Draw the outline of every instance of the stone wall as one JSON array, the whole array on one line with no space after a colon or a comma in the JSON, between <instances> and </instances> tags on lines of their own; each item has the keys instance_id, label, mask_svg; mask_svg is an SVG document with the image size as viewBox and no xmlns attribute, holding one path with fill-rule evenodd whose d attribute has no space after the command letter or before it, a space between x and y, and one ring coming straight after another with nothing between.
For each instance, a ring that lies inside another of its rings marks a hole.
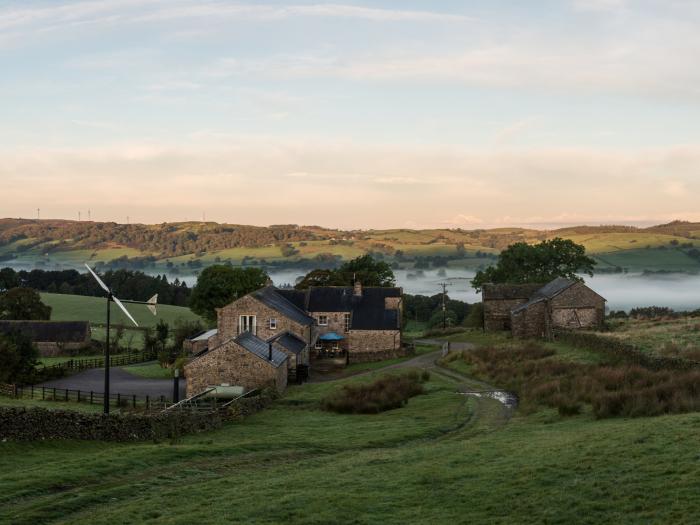
<instances>
[{"instance_id":1,"label":"stone wall","mask_svg":"<svg viewBox=\"0 0 700 525\"><path fill-rule=\"evenodd\" d=\"M87 341L66 343L60 342L47 342L43 341L35 343L41 357L46 357L69 356L76 352L90 347L91 343L90 339L85 340Z\"/></svg>"},{"instance_id":2,"label":"stone wall","mask_svg":"<svg viewBox=\"0 0 700 525\"><path fill-rule=\"evenodd\" d=\"M484 300L483 304L484 308L484 327L486 331L502 331L511 329L511 311L515 308L527 302L527 299L494 299L490 300Z\"/></svg>"},{"instance_id":3,"label":"stone wall","mask_svg":"<svg viewBox=\"0 0 700 525\"><path fill-rule=\"evenodd\" d=\"M55 410L37 407L0 407L0 441L36 441L69 439L74 440L127 441L138 441L159 439L176 438L183 434L203 432L221 427L221 419L217 413L200 414L185 412L169 412L152 415L130 415L114 414L108 415L66 410Z\"/></svg>"},{"instance_id":4,"label":"stone wall","mask_svg":"<svg viewBox=\"0 0 700 525\"><path fill-rule=\"evenodd\" d=\"M232 341L227 341L218 347L184 365L187 384L187 397L197 394L208 387L225 383L242 386L248 389L262 388L273 384L280 393L285 390L287 383L287 368L286 364L276 367L266 360L259 357Z\"/></svg>"},{"instance_id":5,"label":"stone wall","mask_svg":"<svg viewBox=\"0 0 700 525\"><path fill-rule=\"evenodd\" d=\"M605 300L583 283L577 283L552 299L550 306L552 329L575 329L579 328L596 329L601 327L604 321L605 311Z\"/></svg>"},{"instance_id":6,"label":"stone wall","mask_svg":"<svg viewBox=\"0 0 700 525\"><path fill-rule=\"evenodd\" d=\"M350 330L348 339L350 348L350 361L357 360L358 355L376 352L397 352L401 347L401 332L397 330Z\"/></svg>"},{"instance_id":7,"label":"stone wall","mask_svg":"<svg viewBox=\"0 0 700 525\"><path fill-rule=\"evenodd\" d=\"M544 300L533 304L527 308L516 313L512 313L512 333L514 337L525 338L539 338L544 337L548 334L547 319L547 304Z\"/></svg>"},{"instance_id":8,"label":"stone wall","mask_svg":"<svg viewBox=\"0 0 700 525\"><path fill-rule=\"evenodd\" d=\"M349 334L345 329L345 312L309 312L309 316L313 318L317 324L316 329L317 337L325 333L334 332L346 338L338 342L338 344L341 349L347 350L349 347ZM328 322L327 326L318 325L318 321L319 317L324 315L327 316Z\"/></svg>"},{"instance_id":9,"label":"stone wall","mask_svg":"<svg viewBox=\"0 0 700 525\"><path fill-rule=\"evenodd\" d=\"M310 327L302 325L288 318L249 295L247 295L228 305L217 310L218 324L218 334L210 339L209 347L213 348L222 342L239 335L239 315L256 315L256 336L263 340L267 340L286 331L294 334L307 343L310 339ZM270 329L269 321L272 317L277 320L277 329Z\"/></svg>"}]
</instances>

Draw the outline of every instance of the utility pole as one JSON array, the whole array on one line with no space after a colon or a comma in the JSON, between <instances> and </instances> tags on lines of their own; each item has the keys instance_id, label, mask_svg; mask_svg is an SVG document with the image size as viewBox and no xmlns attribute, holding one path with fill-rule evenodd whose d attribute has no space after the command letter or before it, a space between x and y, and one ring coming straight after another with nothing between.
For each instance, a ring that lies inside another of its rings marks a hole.
<instances>
[{"instance_id":1,"label":"utility pole","mask_svg":"<svg viewBox=\"0 0 700 525\"><path fill-rule=\"evenodd\" d=\"M87 211L88 219L89 222L91 219L91 211L89 208Z\"/></svg>"},{"instance_id":2,"label":"utility pole","mask_svg":"<svg viewBox=\"0 0 700 525\"><path fill-rule=\"evenodd\" d=\"M78 215L78 221L81 221L81 213L79 210Z\"/></svg>"},{"instance_id":3,"label":"utility pole","mask_svg":"<svg viewBox=\"0 0 700 525\"><path fill-rule=\"evenodd\" d=\"M40 208L37 208L37 220L40 220Z\"/></svg>"},{"instance_id":4,"label":"utility pole","mask_svg":"<svg viewBox=\"0 0 700 525\"><path fill-rule=\"evenodd\" d=\"M449 284L444 282L439 284L442 288L442 303L443 323L443 330L447 329L446 328L446 288L448 285Z\"/></svg>"}]
</instances>

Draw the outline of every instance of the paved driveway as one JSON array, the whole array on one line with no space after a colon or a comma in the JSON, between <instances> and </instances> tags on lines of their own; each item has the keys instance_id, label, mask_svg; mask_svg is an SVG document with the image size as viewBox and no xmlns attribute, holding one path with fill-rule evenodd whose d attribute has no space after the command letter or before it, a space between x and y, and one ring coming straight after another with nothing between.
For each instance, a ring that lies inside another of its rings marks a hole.
<instances>
[{"instance_id":1,"label":"paved driveway","mask_svg":"<svg viewBox=\"0 0 700 525\"><path fill-rule=\"evenodd\" d=\"M134 375L119 367L112 367L110 371L110 394L136 395L144 397L148 395L153 398L164 396L169 399L173 396L173 381L168 379L148 379ZM89 369L79 373L43 383L39 386L55 388L78 390L90 392L102 393L104 388L104 369ZM184 399L186 386L184 378L181 378L179 383L180 399Z\"/></svg>"}]
</instances>

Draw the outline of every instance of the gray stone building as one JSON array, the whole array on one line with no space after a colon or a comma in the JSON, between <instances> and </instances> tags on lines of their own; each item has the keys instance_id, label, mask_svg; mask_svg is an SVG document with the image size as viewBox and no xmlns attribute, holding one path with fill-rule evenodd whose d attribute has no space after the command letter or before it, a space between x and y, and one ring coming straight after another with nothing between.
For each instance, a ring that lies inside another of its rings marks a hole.
<instances>
[{"instance_id":1,"label":"gray stone building","mask_svg":"<svg viewBox=\"0 0 700 525\"><path fill-rule=\"evenodd\" d=\"M190 347L195 356L185 368L188 384L188 393L196 393L196 389L221 383L242 384L248 388L261 387L273 380L278 389L283 382L279 378L282 360L274 359L261 363L262 349L266 348L274 354L284 356L284 370L298 374L300 370L327 359L345 363L379 360L403 355L401 340L402 290L397 288L363 287L357 282L354 287L313 287L306 290L278 289L270 285L247 295L217 310L217 329L197 336L190 341ZM240 362L246 373L234 372Z\"/></svg>"},{"instance_id":2,"label":"gray stone building","mask_svg":"<svg viewBox=\"0 0 700 525\"><path fill-rule=\"evenodd\" d=\"M39 321L17 320L2 320L0 324L0 334L8 334L14 332L18 332L29 338L37 347L42 357L69 355L65 352L72 352L88 348L91 344L91 330L89 321Z\"/></svg>"},{"instance_id":3,"label":"gray stone building","mask_svg":"<svg viewBox=\"0 0 700 525\"><path fill-rule=\"evenodd\" d=\"M520 338L537 337L550 338L555 330L588 329L600 329L604 321L606 300L582 282L562 278L558 278L545 285L486 285L483 289L484 311L484 328L490 331L511 330L513 335Z\"/></svg>"}]
</instances>

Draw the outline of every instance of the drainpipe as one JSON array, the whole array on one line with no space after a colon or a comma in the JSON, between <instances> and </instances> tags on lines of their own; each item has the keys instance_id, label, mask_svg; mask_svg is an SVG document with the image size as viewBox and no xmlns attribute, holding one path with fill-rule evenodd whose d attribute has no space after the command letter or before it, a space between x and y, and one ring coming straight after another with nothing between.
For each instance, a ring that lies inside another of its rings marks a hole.
<instances>
[{"instance_id":1,"label":"drainpipe","mask_svg":"<svg viewBox=\"0 0 700 525\"><path fill-rule=\"evenodd\" d=\"M268 344L268 360L271 361L273 360L272 355L273 351L273 347L271 342L269 343Z\"/></svg>"}]
</instances>

